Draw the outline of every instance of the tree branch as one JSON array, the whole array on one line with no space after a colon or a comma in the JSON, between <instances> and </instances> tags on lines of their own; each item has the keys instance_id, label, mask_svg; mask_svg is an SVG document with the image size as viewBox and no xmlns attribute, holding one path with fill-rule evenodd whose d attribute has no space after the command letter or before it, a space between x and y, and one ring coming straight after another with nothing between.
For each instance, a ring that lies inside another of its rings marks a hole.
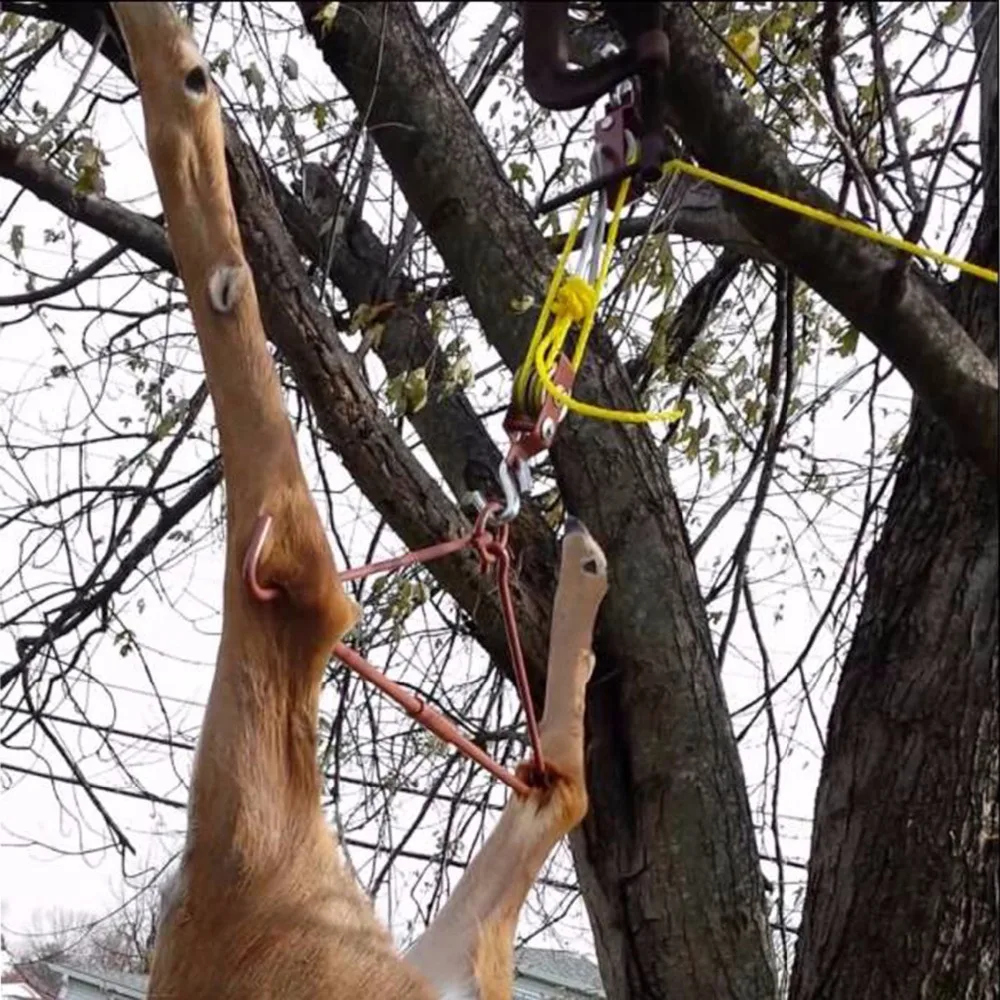
<instances>
[{"instance_id":1,"label":"tree branch","mask_svg":"<svg viewBox=\"0 0 1000 1000\"><path fill-rule=\"evenodd\" d=\"M785 211L742 196L725 196L748 231L782 264L807 282L872 341L905 376L917 394L949 426L958 446L976 460L982 470L995 477L998 445L998 371L939 300L931 284L909 268L899 272L894 253L849 234L799 218ZM684 97L672 103L672 123L702 164L715 171L828 211L837 211L832 199L806 181L745 103L704 41L684 4L665 7L666 22L671 41L671 60L667 75L669 92Z\"/></svg>"},{"instance_id":2,"label":"tree branch","mask_svg":"<svg viewBox=\"0 0 1000 1000\"><path fill-rule=\"evenodd\" d=\"M597 936L602 971L610 996L628 996L628 983L644 982L649 993L702 993L738 980L760 996L774 989L768 938L755 929L764 926L763 890L742 773L715 670L709 630L679 511L650 431L569 417L562 425L551 455L566 508L582 517L609 557L612 586L603 608L596 644L598 660L588 700L590 812L571 842ZM368 126L406 199L439 252L491 344L511 370L520 363L534 323L534 312L519 314L510 305L528 294L540 303L554 262L545 241L504 175L410 3L344 3L329 31L312 21L321 4L299 3L304 19L326 60L359 108L369 109ZM607 338L597 335L576 384L576 395L624 409L637 407L629 381ZM655 930L636 907L654 893L667 911ZM636 829L670 829L669 837L635 838ZM752 916L738 927L723 917L735 908ZM670 845L698 844L679 859Z\"/></svg>"},{"instance_id":3,"label":"tree branch","mask_svg":"<svg viewBox=\"0 0 1000 1000\"><path fill-rule=\"evenodd\" d=\"M121 560L113 572L89 596L70 603L40 635L19 641L19 661L0 675L0 689L5 688L20 675L37 652L75 628L96 610L105 605L118 592L135 569L154 551L156 547L190 512L209 496L221 480L221 465L214 461L208 469L195 483L182 498L172 505L163 509L158 520Z\"/></svg>"},{"instance_id":4,"label":"tree branch","mask_svg":"<svg viewBox=\"0 0 1000 1000\"><path fill-rule=\"evenodd\" d=\"M63 212L72 219L82 222L99 232L141 254L158 266L176 274L173 257L161 226L153 220L123 208L113 201L94 194L81 194L75 191L73 182L40 156L5 134L0 134L0 175L18 184Z\"/></svg>"},{"instance_id":5,"label":"tree branch","mask_svg":"<svg viewBox=\"0 0 1000 1000\"><path fill-rule=\"evenodd\" d=\"M392 423L382 414L350 355L340 342L330 320L316 302L300 259L273 204L270 178L261 176L259 164L224 117L231 183L246 252L254 274L268 336L289 364L304 395L316 413L320 429L363 492L409 548L420 548L467 531L469 526L402 441ZM76 219L129 246L173 274L177 271L162 227L101 197L75 195L70 181L36 155L19 148L12 140L0 136L0 176L9 176ZM543 691L548 622L554 585L554 545L548 528L543 536L535 525L531 559L521 568L516 589L525 654L534 692ZM428 570L473 620L475 635L497 664L509 665L508 648L499 604L494 593L485 593L476 558L466 554L432 563ZM92 42L102 21L88 5L53 3L39 8L39 15L61 21ZM103 53L129 76L131 71L117 35L109 35ZM299 208L298 224L290 226L304 239L310 238ZM338 253L334 259L334 279L337 265L344 257Z\"/></svg>"}]
</instances>

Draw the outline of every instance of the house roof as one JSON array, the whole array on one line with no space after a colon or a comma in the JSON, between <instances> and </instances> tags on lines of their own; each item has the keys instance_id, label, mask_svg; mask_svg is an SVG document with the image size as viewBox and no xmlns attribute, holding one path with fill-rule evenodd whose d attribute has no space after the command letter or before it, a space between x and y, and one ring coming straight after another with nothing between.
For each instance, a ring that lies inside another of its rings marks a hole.
<instances>
[{"instance_id":1,"label":"house roof","mask_svg":"<svg viewBox=\"0 0 1000 1000\"><path fill-rule=\"evenodd\" d=\"M4 957L2 975L0 975L0 995L16 1000L56 1000L57 993L44 975L45 967L32 962L17 963L5 953Z\"/></svg>"},{"instance_id":2,"label":"house roof","mask_svg":"<svg viewBox=\"0 0 1000 1000\"><path fill-rule=\"evenodd\" d=\"M605 996L597 967L590 961L571 952L531 948L523 948L516 951L515 962L518 976L533 980L544 986L556 988L559 992L582 997L601 998ZM130 973L105 971L95 972L64 963L49 962L45 965L60 976L71 977L77 981L96 986L111 994L130 1000L145 1000L149 977ZM51 997L52 993L40 992L35 995L45 998ZM40 984L24 977L37 989ZM23 966L17 971L23 974L26 970Z\"/></svg>"},{"instance_id":3,"label":"house roof","mask_svg":"<svg viewBox=\"0 0 1000 1000\"><path fill-rule=\"evenodd\" d=\"M148 976L124 972L113 972L105 970L98 972L83 969L69 964L49 962L48 967L63 976L71 977L77 981L98 987L113 996L118 996L132 1000L145 1000L147 994Z\"/></svg>"},{"instance_id":4,"label":"house roof","mask_svg":"<svg viewBox=\"0 0 1000 1000\"><path fill-rule=\"evenodd\" d=\"M565 951L530 948L520 948L515 955L515 963L518 974L551 986L560 987L586 997L604 998L605 994L598 969L592 962L571 952Z\"/></svg>"}]
</instances>

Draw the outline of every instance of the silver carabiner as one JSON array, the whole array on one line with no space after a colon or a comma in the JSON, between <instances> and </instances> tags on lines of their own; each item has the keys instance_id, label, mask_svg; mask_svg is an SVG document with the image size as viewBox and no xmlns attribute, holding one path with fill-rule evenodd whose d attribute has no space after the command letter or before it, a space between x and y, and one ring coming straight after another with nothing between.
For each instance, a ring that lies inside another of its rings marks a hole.
<instances>
[{"instance_id":1,"label":"silver carabiner","mask_svg":"<svg viewBox=\"0 0 1000 1000\"><path fill-rule=\"evenodd\" d=\"M597 194L597 209L591 216L580 249L581 269L586 275L591 284L595 282L599 272L599 267L605 239L607 209L608 205L606 191L602 187ZM591 156L591 178L597 180L602 174L602 161L599 153L596 149Z\"/></svg>"}]
</instances>

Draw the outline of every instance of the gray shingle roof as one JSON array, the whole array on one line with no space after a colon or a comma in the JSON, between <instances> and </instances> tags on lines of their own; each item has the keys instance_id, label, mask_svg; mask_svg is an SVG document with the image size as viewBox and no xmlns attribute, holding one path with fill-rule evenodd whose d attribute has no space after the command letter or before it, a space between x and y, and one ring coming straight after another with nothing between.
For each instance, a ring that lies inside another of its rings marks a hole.
<instances>
[{"instance_id":1,"label":"gray shingle roof","mask_svg":"<svg viewBox=\"0 0 1000 1000\"><path fill-rule=\"evenodd\" d=\"M571 952L531 948L523 948L516 951L515 962L518 973L557 987L563 987L576 992L583 996L605 997L598 969L592 962Z\"/></svg>"},{"instance_id":2,"label":"gray shingle roof","mask_svg":"<svg viewBox=\"0 0 1000 1000\"><path fill-rule=\"evenodd\" d=\"M516 952L515 959L517 974L550 988L553 996L564 996L601 998L605 996L597 967L590 961L571 952L523 947ZM99 983L128 995L145 996L148 980L146 976L121 972L89 971L60 963L48 963L50 968L59 973L70 973L85 982Z\"/></svg>"}]
</instances>

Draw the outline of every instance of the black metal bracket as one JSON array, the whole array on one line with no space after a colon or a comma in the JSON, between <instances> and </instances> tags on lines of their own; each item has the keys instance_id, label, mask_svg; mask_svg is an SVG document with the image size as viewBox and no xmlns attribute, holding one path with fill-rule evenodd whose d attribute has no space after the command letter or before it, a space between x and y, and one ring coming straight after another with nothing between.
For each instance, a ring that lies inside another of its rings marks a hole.
<instances>
[{"instance_id":1,"label":"black metal bracket","mask_svg":"<svg viewBox=\"0 0 1000 1000\"><path fill-rule=\"evenodd\" d=\"M586 67L576 69L569 67L569 3L557 0L523 0L522 9L524 44L524 83L535 103L552 110L570 110L594 103L627 79L634 77L638 100L634 115L640 152L638 177L650 182L658 176L667 145L664 116L665 79L669 61L669 42L663 27L663 11L660 2L605 3L606 14L627 43L624 50Z\"/></svg>"}]
</instances>

